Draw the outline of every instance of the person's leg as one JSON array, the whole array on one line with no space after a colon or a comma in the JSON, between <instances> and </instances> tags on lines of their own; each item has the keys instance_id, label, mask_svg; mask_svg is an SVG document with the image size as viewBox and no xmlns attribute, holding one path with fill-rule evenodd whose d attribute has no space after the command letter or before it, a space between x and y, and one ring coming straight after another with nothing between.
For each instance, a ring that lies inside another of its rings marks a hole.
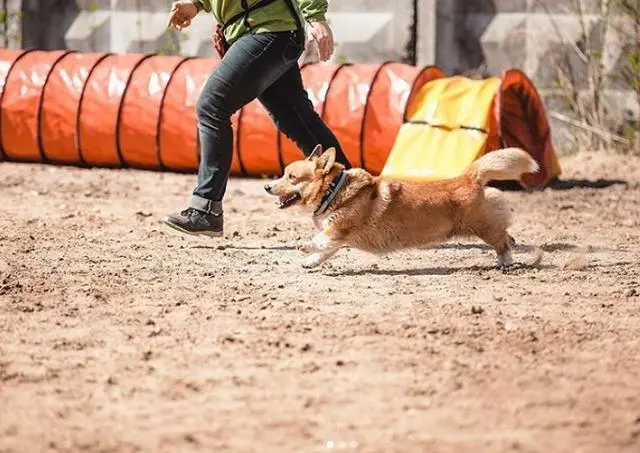
<instances>
[{"instance_id":1,"label":"person's leg","mask_svg":"<svg viewBox=\"0 0 640 453\"><path fill-rule=\"evenodd\" d=\"M309 156L318 143L325 149L333 146L336 150L336 161L342 164L347 168L352 168L335 135L323 121L319 114L315 110L304 88L299 66L295 65L286 72L275 82L260 95L259 99L268 111L277 127L299 147L305 156Z\"/></svg>"},{"instance_id":2,"label":"person's leg","mask_svg":"<svg viewBox=\"0 0 640 453\"><path fill-rule=\"evenodd\" d=\"M222 200L225 192L232 159L233 145L233 134L230 117L240 108L257 97L293 65L297 64L298 49L291 49L295 34L290 32L245 35L232 45L222 60L204 85L197 104L197 116L201 153L197 185L193 192L189 208L179 213L168 216L164 219L168 225L183 232L216 236L222 234L223 226Z\"/></svg>"}]
</instances>

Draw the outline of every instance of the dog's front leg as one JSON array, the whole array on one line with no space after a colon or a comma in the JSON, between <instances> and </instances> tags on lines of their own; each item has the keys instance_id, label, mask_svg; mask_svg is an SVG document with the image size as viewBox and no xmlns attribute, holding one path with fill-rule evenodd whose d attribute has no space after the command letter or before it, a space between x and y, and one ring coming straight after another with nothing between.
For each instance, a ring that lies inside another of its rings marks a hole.
<instances>
[{"instance_id":1,"label":"dog's front leg","mask_svg":"<svg viewBox=\"0 0 640 453\"><path fill-rule=\"evenodd\" d=\"M342 245L342 241L336 238L332 238L327 232L323 231L314 236L312 240L304 244L300 248L300 250L306 253L326 252L338 248Z\"/></svg>"},{"instance_id":2,"label":"dog's front leg","mask_svg":"<svg viewBox=\"0 0 640 453\"><path fill-rule=\"evenodd\" d=\"M330 258L337 252L339 248L334 249L329 252L319 252L313 253L309 255L302 260L301 264L303 268L308 269L314 268L322 264Z\"/></svg>"},{"instance_id":3,"label":"dog's front leg","mask_svg":"<svg viewBox=\"0 0 640 453\"><path fill-rule=\"evenodd\" d=\"M311 253L302 262L302 266L305 268L311 268L316 267L323 263L334 255L339 249L343 245L343 241L339 239L333 238L323 231L317 234L310 243L306 245L303 249L306 253Z\"/></svg>"}]
</instances>

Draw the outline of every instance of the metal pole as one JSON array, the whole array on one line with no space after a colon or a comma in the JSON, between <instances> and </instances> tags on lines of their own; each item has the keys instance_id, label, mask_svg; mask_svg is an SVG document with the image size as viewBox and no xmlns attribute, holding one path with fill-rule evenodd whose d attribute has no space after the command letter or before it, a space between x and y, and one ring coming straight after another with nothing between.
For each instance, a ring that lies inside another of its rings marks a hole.
<instances>
[{"instance_id":1,"label":"metal pole","mask_svg":"<svg viewBox=\"0 0 640 453\"><path fill-rule=\"evenodd\" d=\"M437 24L437 12L438 0L419 0L415 2L416 8L417 35L416 40L416 58L418 66L423 66L436 64Z\"/></svg>"},{"instance_id":2,"label":"metal pole","mask_svg":"<svg viewBox=\"0 0 640 453\"><path fill-rule=\"evenodd\" d=\"M8 17L9 13L8 8L8 0L2 0L2 27L3 43L3 47L7 48L9 47L8 26Z\"/></svg>"}]
</instances>

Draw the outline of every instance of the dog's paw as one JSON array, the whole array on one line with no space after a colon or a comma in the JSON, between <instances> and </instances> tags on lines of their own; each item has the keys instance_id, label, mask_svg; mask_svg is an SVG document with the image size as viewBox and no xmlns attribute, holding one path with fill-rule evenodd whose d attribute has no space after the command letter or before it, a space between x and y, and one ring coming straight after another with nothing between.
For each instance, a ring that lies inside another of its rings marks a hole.
<instances>
[{"instance_id":1,"label":"dog's paw","mask_svg":"<svg viewBox=\"0 0 640 453\"><path fill-rule=\"evenodd\" d=\"M314 253L318 251L317 248L313 242L309 241L299 245L297 248L300 251L306 254L310 254Z\"/></svg>"},{"instance_id":2,"label":"dog's paw","mask_svg":"<svg viewBox=\"0 0 640 453\"><path fill-rule=\"evenodd\" d=\"M317 254L311 254L303 259L301 262L301 266L306 269L311 269L316 267L320 265L323 261L321 255Z\"/></svg>"},{"instance_id":3,"label":"dog's paw","mask_svg":"<svg viewBox=\"0 0 640 453\"><path fill-rule=\"evenodd\" d=\"M514 263L512 256L510 252L506 252L503 254L498 256L498 267L503 270L508 268L512 266Z\"/></svg>"}]
</instances>

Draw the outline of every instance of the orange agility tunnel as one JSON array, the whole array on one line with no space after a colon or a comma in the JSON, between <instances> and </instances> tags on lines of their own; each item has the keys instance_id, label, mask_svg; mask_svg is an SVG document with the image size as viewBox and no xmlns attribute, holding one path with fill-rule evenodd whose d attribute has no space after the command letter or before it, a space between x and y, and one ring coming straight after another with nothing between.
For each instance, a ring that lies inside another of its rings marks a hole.
<instances>
[{"instance_id":1,"label":"orange agility tunnel","mask_svg":"<svg viewBox=\"0 0 640 453\"><path fill-rule=\"evenodd\" d=\"M79 164L85 162L78 146L78 138L79 116L81 101L87 79L91 76L93 70L100 61L108 56L108 54L92 53L83 54L72 52L60 59L50 73L42 94L43 98L39 127L43 156L46 161L63 164Z\"/></svg>"},{"instance_id":2,"label":"orange agility tunnel","mask_svg":"<svg viewBox=\"0 0 640 453\"><path fill-rule=\"evenodd\" d=\"M44 100L43 91L52 69L57 62L66 54L62 51L47 52L43 51L29 51L18 53L3 51L0 57L7 58L2 65L8 68L2 81L0 131L4 155L11 160L34 162L41 162L45 160L43 156L39 126L41 120L42 106Z\"/></svg>"},{"instance_id":3,"label":"orange agility tunnel","mask_svg":"<svg viewBox=\"0 0 640 453\"><path fill-rule=\"evenodd\" d=\"M218 63L219 59L132 54L123 55L56 51L28 51L0 49L0 158L7 160L88 166L195 172L199 162L196 110L198 96L205 82ZM314 107L335 133L352 163L379 174L403 121L406 106L413 93L430 80L445 75L436 68L423 69L400 63L386 63L379 65L313 64L302 67L303 82ZM279 132L265 109L258 101L253 101L231 117L235 134L232 167L232 175L271 176L280 174L285 165L304 156L291 140Z\"/></svg>"},{"instance_id":4,"label":"orange agility tunnel","mask_svg":"<svg viewBox=\"0 0 640 453\"><path fill-rule=\"evenodd\" d=\"M189 58L173 56L0 49L0 160L76 165L90 167L134 168L161 171L196 172L199 164L196 107L200 91L220 61L216 58ZM352 165L396 179L442 179L460 175L473 160L502 146L521 146L540 163L541 171L535 175L525 175L520 183L526 188L540 188L560 173L543 104L531 81L519 70L507 70L503 76L480 80L446 76L438 67L418 67L396 62L380 64L309 64L302 67L301 76L311 104L337 137ZM296 144L276 128L273 120L259 101L255 100L233 115L231 121L234 133L231 175L262 176L280 175L287 164L304 156Z\"/></svg>"}]
</instances>

